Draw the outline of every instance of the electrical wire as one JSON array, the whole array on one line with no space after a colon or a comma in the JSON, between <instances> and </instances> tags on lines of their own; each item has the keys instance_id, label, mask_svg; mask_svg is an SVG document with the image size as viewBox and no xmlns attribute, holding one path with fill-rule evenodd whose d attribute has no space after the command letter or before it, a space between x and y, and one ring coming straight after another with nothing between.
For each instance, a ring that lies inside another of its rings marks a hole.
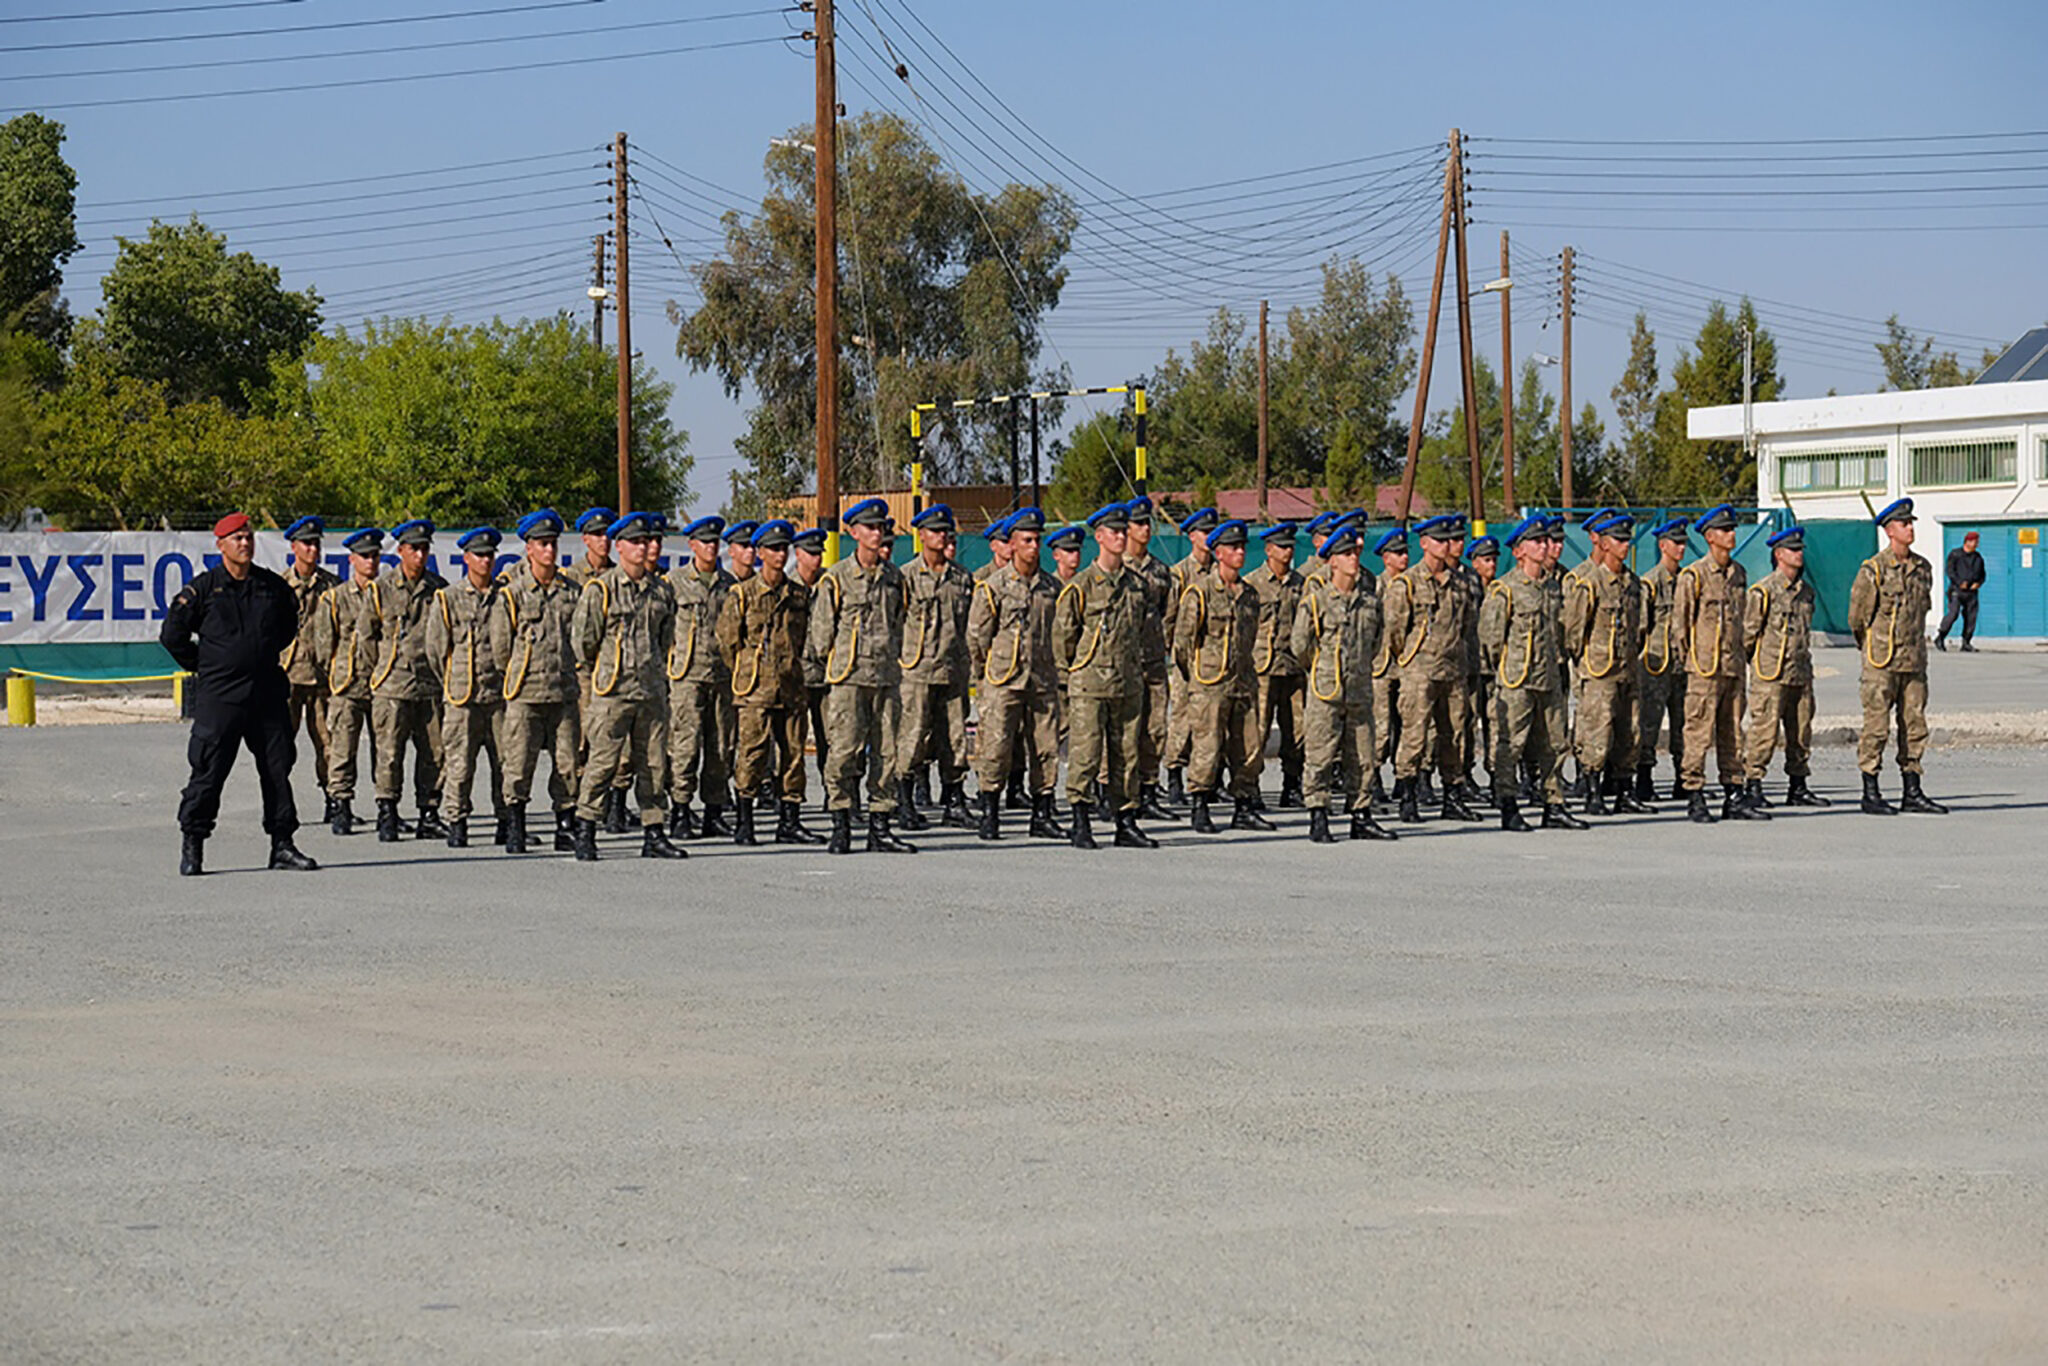
<instances>
[{"instance_id":1,"label":"electrical wire","mask_svg":"<svg viewBox=\"0 0 2048 1366\"><path fill-rule=\"evenodd\" d=\"M508 7L476 9L420 15L404 15L264 29L229 30L194 34L137 36L13 46L10 54L132 46L228 39L275 37L303 33L328 32L475 18L496 18L524 13L582 7L604 3L604 0L540 0L536 3Z\"/></svg>"},{"instance_id":2,"label":"electrical wire","mask_svg":"<svg viewBox=\"0 0 2048 1366\"><path fill-rule=\"evenodd\" d=\"M113 11L105 11L58 15L0 16L0 25L35 23L47 23L170 15L184 15L204 12L274 7L282 5L303 3L303 0L216 0L218 2Z\"/></svg>"}]
</instances>

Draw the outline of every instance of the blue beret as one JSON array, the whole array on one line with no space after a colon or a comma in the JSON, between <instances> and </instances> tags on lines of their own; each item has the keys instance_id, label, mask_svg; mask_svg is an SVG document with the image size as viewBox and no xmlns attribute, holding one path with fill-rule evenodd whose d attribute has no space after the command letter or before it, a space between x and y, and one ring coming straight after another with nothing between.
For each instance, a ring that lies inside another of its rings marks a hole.
<instances>
[{"instance_id":1,"label":"blue beret","mask_svg":"<svg viewBox=\"0 0 2048 1366\"><path fill-rule=\"evenodd\" d=\"M1804 527L1797 524L1793 524L1777 532L1768 538L1767 545L1773 549L1782 545L1795 550L1803 549Z\"/></svg>"},{"instance_id":2,"label":"blue beret","mask_svg":"<svg viewBox=\"0 0 2048 1366\"><path fill-rule=\"evenodd\" d=\"M911 527L951 533L957 530L955 519L952 510L949 505L942 503L934 503L911 518Z\"/></svg>"},{"instance_id":3,"label":"blue beret","mask_svg":"<svg viewBox=\"0 0 2048 1366\"><path fill-rule=\"evenodd\" d=\"M484 525L472 529L462 534L457 540L458 549L480 553L495 552L503 537L503 533L494 526Z\"/></svg>"},{"instance_id":4,"label":"blue beret","mask_svg":"<svg viewBox=\"0 0 2048 1366\"><path fill-rule=\"evenodd\" d=\"M1249 524L1242 519L1229 519L1221 522L1209 532L1209 544L1212 548L1247 545L1250 533Z\"/></svg>"},{"instance_id":5,"label":"blue beret","mask_svg":"<svg viewBox=\"0 0 2048 1366\"><path fill-rule=\"evenodd\" d=\"M1355 508L1343 514L1338 520L1343 523L1355 524L1365 529L1371 519L1371 514L1366 508Z\"/></svg>"},{"instance_id":6,"label":"blue beret","mask_svg":"<svg viewBox=\"0 0 2048 1366\"><path fill-rule=\"evenodd\" d=\"M1281 542L1291 543L1296 539L1299 529L1296 523L1289 521L1280 521L1260 532L1260 538L1269 545Z\"/></svg>"},{"instance_id":7,"label":"blue beret","mask_svg":"<svg viewBox=\"0 0 2048 1366\"><path fill-rule=\"evenodd\" d=\"M1498 558L1501 548L1499 540L1491 534L1475 538L1468 545L1465 557L1469 560L1490 556Z\"/></svg>"},{"instance_id":8,"label":"blue beret","mask_svg":"<svg viewBox=\"0 0 2048 1366\"><path fill-rule=\"evenodd\" d=\"M319 515L306 515L297 519L286 528L284 536L287 541L306 540L318 540L325 532L324 520Z\"/></svg>"},{"instance_id":9,"label":"blue beret","mask_svg":"<svg viewBox=\"0 0 2048 1366\"><path fill-rule=\"evenodd\" d=\"M605 533L614 540L633 538L649 538L661 536L665 529L665 519L662 514L650 512L628 512L612 522Z\"/></svg>"},{"instance_id":10,"label":"blue beret","mask_svg":"<svg viewBox=\"0 0 2048 1366\"><path fill-rule=\"evenodd\" d=\"M791 540L791 547L822 554L828 533L822 527L807 526L794 531Z\"/></svg>"},{"instance_id":11,"label":"blue beret","mask_svg":"<svg viewBox=\"0 0 2048 1366\"><path fill-rule=\"evenodd\" d=\"M741 519L724 524L723 538L727 544L737 543L748 544L761 523L750 519Z\"/></svg>"},{"instance_id":12,"label":"blue beret","mask_svg":"<svg viewBox=\"0 0 2048 1366\"><path fill-rule=\"evenodd\" d=\"M1325 511L1309 519L1301 529L1312 537L1331 524L1340 520L1342 515L1334 511Z\"/></svg>"},{"instance_id":13,"label":"blue beret","mask_svg":"<svg viewBox=\"0 0 2048 1366\"><path fill-rule=\"evenodd\" d=\"M377 527L365 527L351 532L344 538L342 543L345 548L355 554L373 555L381 553L383 537L383 532Z\"/></svg>"},{"instance_id":14,"label":"blue beret","mask_svg":"<svg viewBox=\"0 0 2048 1366\"><path fill-rule=\"evenodd\" d=\"M1035 506L1026 506L1011 513L1004 521L1005 535L1019 531L1042 532L1045 526L1045 518L1042 510Z\"/></svg>"},{"instance_id":15,"label":"blue beret","mask_svg":"<svg viewBox=\"0 0 2048 1366\"><path fill-rule=\"evenodd\" d=\"M1616 509L1604 506L1594 510L1583 519L1585 525L1590 528L1597 523L1603 522L1612 517L1616 514Z\"/></svg>"},{"instance_id":16,"label":"blue beret","mask_svg":"<svg viewBox=\"0 0 2048 1366\"><path fill-rule=\"evenodd\" d=\"M1087 530L1079 524L1071 524L1060 528L1044 538L1044 543L1048 548L1080 551Z\"/></svg>"},{"instance_id":17,"label":"blue beret","mask_svg":"<svg viewBox=\"0 0 2048 1366\"><path fill-rule=\"evenodd\" d=\"M1149 495L1140 495L1128 501L1126 505L1129 523L1135 525L1139 524L1150 525L1154 519L1154 508Z\"/></svg>"},{"instance_id":18,"label":"blue beret","mask_svg":"<svg viewBox=\"0 0 2048 1366\"><path fill-rule=\"evenodd\" d=\"M991 522L983 533L985 539L992 543L999 540L1006 540L1009 534L1011 517L1007 515Z\"/></svg>"},{"instance_id":19,"label":"blue beret","mask_svg":"<svg viewBox=\"0 0 2048 1366\"><path fill-rule=\"evenodd\" d=\"M563 517L551 508L541 508L525 515L516 523L515 532L522 540L530 540L557 537L564 529Z\"/></svg>"},{"instance_id":20,"label":"blue beret","mask_svg":"<svg viewBox=\"0 0 2048 1366\"><path fill-rule=\"evenodd\" d=\"M1456 534L1450 529L1456 514L1439 514L1430 517L1416 524L1412 529L1417 536L1443 540L1450 539Z\"/></svg>"},{"instance_id":21,"label":"blue beret","mask_svg":"<svg viewBox=\"0 0 2048 1366\"><path fill-rule=\"evenodd\" d=\"M1546 536L1549 524L1548 518L1538 513L1533 513L1527 516L1510 531L1506 538L1506 544L1511 548L1528 539L1540 539Z\"/></svg>"},{"instance_id":22,"label":"blue beret","mask_svg":"<svg viewBox=\"0 0 2048 1366\"><path fill-rule=\"evenodd\" d=\"M794 526L789 520L779 518L762 521L751 537L751 545L758 549L768 549L787 548L794 539Z\"/></svg>"},{"instance_id":23,"label":"blue beret","mask_svg":"<svg viewBox=\"0 0 2048 1366\"><path fill-rule=\"evenodd\" d=\"M392 529L392 536L397 543L403 545L428 545L436 530L435 524L431 520L422 518L409 520L399 524Z\"/></svg>"},{"instance_id":24,"label":"blue beret","mask_svg":"<svg viewBox=\"0 0 2048 1366\"><path fill-rule=\"evenodd\" d=\"M1601 535L1624 540L1632 539L1636 525L1634 516L1626 511L1619 511L1604 519L1598 529Z\"/></svg>"},{"instance_id":25,"label":"blue beret","mask_svg":"<svg viewBox=\"0 0 2048 1366\"><path fill-rule=\"evenodd\" d=\"M1544 517L1544 534L1547 539L1558 540L1564 539L1568 519L1561 513Z\"/></svg>"},{"instance_id":26,"label":"blue beret","mask_svg":"<svg viewBox=\"0 0 2048 1366\"><path fill-rule=\"evenodd\" d=\"M1709 510L1696 520L1695 525L1700 531L1732 529L1737 525L1737 518L1732 506L1724 503Z\"/></svg>"},{"instance_id":27,"label":"blue beret","mask_svg":"<svg viewBox=\"0 0 2048 1366\"><path fill-rule=\"evenodd\" d=\"M1881 527L1893 521L1915 521L1913 498L1903 497L1888 505L1877 513L1874 524Z\"/></svg>"},{"instance_id":28,"label":"blue beret","mask_svg":"<svg viewBox=\"0 0 2048 1366\"><path fill-rule=\"evenodd\" d=\"M1673 517L1653 528L1652 535L1658 539L1676 539L1684 541L1687 537L1691 522L1681 517Z\"/></svg>"},{"instance_id":29,"label":"blue beret","mask_svg":"<svg viewBox=\"0 0 2048 1366\"><path fill-rule=\"evenodd\" d=\"M842 514L842 523L849 527L866 525L879 527L890 521L888 505L885 499L878 497L870 497L854 504Z\"/></svg>"},{"instance_id":30,"label":"blue beret","mask_svg":"<svg viewBox=\"0 0 2048 1366\"><path fill-rule=\"evenodd\" d=\"M1129 509L1125 501L1115 501L1103 506L1087 517L1086 524L1090 529L1105 527L1115 530L1127 529L1129 522Z\"/></svg>"},{"instance_id":31,"label":"blue beret","mask_svg":"<svg viewBox=\"0 0 2048 1366\"><path fill-rule=\"evenodd\" d=\"M1410 549L1406 529L1397 525L1382 534L1373 547L1374 553L1382 557L1391 549L1397 549L1405 553Z\"/></svg>"},{"instance_id":32,"label":"blue beret","mask_svg":"<svg viewBox=\"0 0 2048 1366\"><path fill-rule=\"evenodd\" d=\"M726 523L722 517L714 514L698 518L684 527L682 533L685 539L707 541L716 544L722 539Z\"/></svg>"},{"instance_id":33,"label":"blue beret","mask_svg":"<svg viewBox=\"0 0 2048 1366\"><path fill-rule=\"evenodd\" d=\"M1217 526L1221 520L1220 515L1214 507L1200 509L1185 518L1179 525L1181 532L1191 534L1196 531L1207 531Z\"/></svg>"},{"instance_id":34,"label":"blue beret","mask_svg":"<svg viewBox=\"0 0 2048 1366\"><path fill-rule=\"evenodd\" d=\"M1318 549L1317 554L1326 560L1339 553L1362 551L1364 538L1362 530L1356 525L1345 523L1337 526Z\"/></svg>"},{"instance_id":35,"label":"blue beret","mask_svg":"<svg viewBox=\"0 0 2048 1366\"><path fill-rule=\"evenodd\" d=\"M617 519L617 514L612 508L597 506L585 510L576 520L575 529L581 533L607 534L609 525Z\"/></svg>"}]
</instances>

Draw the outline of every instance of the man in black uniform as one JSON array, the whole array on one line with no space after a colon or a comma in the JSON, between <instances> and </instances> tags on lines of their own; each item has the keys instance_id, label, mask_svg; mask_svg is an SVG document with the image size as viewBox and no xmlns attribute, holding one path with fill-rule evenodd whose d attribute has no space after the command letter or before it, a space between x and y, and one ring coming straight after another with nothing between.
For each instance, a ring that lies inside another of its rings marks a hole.
<instances>
[{"instance_id":1,"label":"man in black uniform","mask_svg":"<svg viewBox=\"0 0 2048 1366\"><path fill-rule=\"evenodd\" d=\"M178 816L183 838L180 873L189 877L203 872L203 844L215 826L222 790L239 748L246 744L256 761L263 800L263 828L272 838L269 868L306 871L318 866L292 843L299 822L289 780L295 754L289 702L290 686L280 658L297 634L297 608L292 591L281 575L254 565L254 533L247 515L234 512L213 527L222 563L198 576L177 594L167 611L159 640L175 662L198 677L188 754L192 776L182 795Z\"/></svg>"},{"instance_id":2,"label":"man in black uniform","mask_svg":"<svg viewBox=\"0 0 2048 1366\"><path fill-rule=\"evenodd\" d=\"M1962 546L1950 552L1946 559L1945 574L1947 593L1947 607L1934 642L1937 650L1946 652L1946 640L1960 615L1962 624L1962 651L1975 652L1973 641L1978 616L1979 592L1986 579L1985 563L1978 549L1980 535L1974 530L1965 534Z\"/></svg>"}]
</instances>

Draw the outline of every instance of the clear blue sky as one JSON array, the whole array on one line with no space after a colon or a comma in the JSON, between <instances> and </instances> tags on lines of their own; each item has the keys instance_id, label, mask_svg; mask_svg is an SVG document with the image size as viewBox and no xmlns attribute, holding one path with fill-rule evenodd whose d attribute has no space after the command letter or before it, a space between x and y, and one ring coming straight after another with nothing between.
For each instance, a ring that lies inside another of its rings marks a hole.
<instances>
[{"instance_id":1,"label":"clear blue sky","mask_svg":"<svg viewBox=\"0 0 2048 1366\"><path fill-rule=\"evenodd\" d=\"M1435 215L1417 173L1366 183L1308 174L1177 196L1172 191L1421 147L1458 125L1472 138L1475 286L1497 273L1498 231L1512 229L1518 257L1517 351L1556 351L1541 263L1569 242L1585 261L1574 389L1606 410L1635 306L1649 310L1666 368L1705 310L1699 287L1757 297L1794 396L1877 387L1872 322L1893 312L1970 358L2048 317L2048 115L2039 110L2038 57L2048 49L2048 14L2035 5L1411 6L1042 3L1032 7L842 0L842 100L853 113L884 99L928 122L947 157L972 181L1057 178L1085 202L1111 198L1105 183L1146 200L1086 211L1068 303L1049 319L1047 362L1067 361L1079 383L1121 382L1201 332L1212 309L1310 298L1320 249L1350 235L1425 304ZM586 318L592 235L604 228L603 146L618 129L659 162L642 162L652 212L635 224L635 344L677 382L674 419L691 432L702 508L721 503L743 407L676 362L663 301L685 295L681 267L650 233L658 217L685 264L708 253L721 201L758 195L767 140L809 120L813 92L807 45L772 43L619 58L800 30L808 18L735 0L607 0L486 7L469 0L295 0L105 20L0 25L7 106L42 108L68 124L86 245L66 280L75 309L90 311L116 235L193 212L330 300L329 322L421 308L466 320L571 309ZM362 80L583 58L603 60L484 75L92 107L133 97ZM488 9L471 17L198 42L137 43L156 35L327 25ZM185 6L182 0L13 0L0 17ZM2031 133L2035 138L1786 147L1786 140ZM876 71L877 28L910 64L924 104ZM970 79L915 26L914 12L992 92L969 104ZM1496 304L1475 304L1481 349L1497 353ZM1432 407L1454 398L1448 326ZM1756 146L1621 147L1672 139L1753 140ZM1580 147L1497 144L1503 138L1589 140ZM99 41L118 45L25 51L26 46ZM147 66L167 71L59 76Z\"/></svg>"}]
</instances>

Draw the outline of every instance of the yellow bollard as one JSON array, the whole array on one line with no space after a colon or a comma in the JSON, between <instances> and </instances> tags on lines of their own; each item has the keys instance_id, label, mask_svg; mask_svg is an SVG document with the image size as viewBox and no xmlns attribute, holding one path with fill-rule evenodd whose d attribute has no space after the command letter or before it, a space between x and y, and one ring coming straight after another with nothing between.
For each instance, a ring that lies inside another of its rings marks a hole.
<instances>
[{"instance_id":1,"label":"yellow bollard","mask_svg":"<svg viewBox=\"0 0 2048 1366\"><path fill-rule=\"evenodd\" d=\"M24 675L10 674L7 679L6 691L8 723L14 726L33 726L36 722L35 691L34 680Z\"/></svg>"},{"instance_id":2,"label":"yellow bollard","mask_svg":"<svg viewBox=\"0 0 2048 1366\"><path fill-rule=\"evenodd\" d=\"M173 677L174 708L178 719L188 719L188 707L187 684L192 675L181 671Z\"/></svg>"}]
</instances>

